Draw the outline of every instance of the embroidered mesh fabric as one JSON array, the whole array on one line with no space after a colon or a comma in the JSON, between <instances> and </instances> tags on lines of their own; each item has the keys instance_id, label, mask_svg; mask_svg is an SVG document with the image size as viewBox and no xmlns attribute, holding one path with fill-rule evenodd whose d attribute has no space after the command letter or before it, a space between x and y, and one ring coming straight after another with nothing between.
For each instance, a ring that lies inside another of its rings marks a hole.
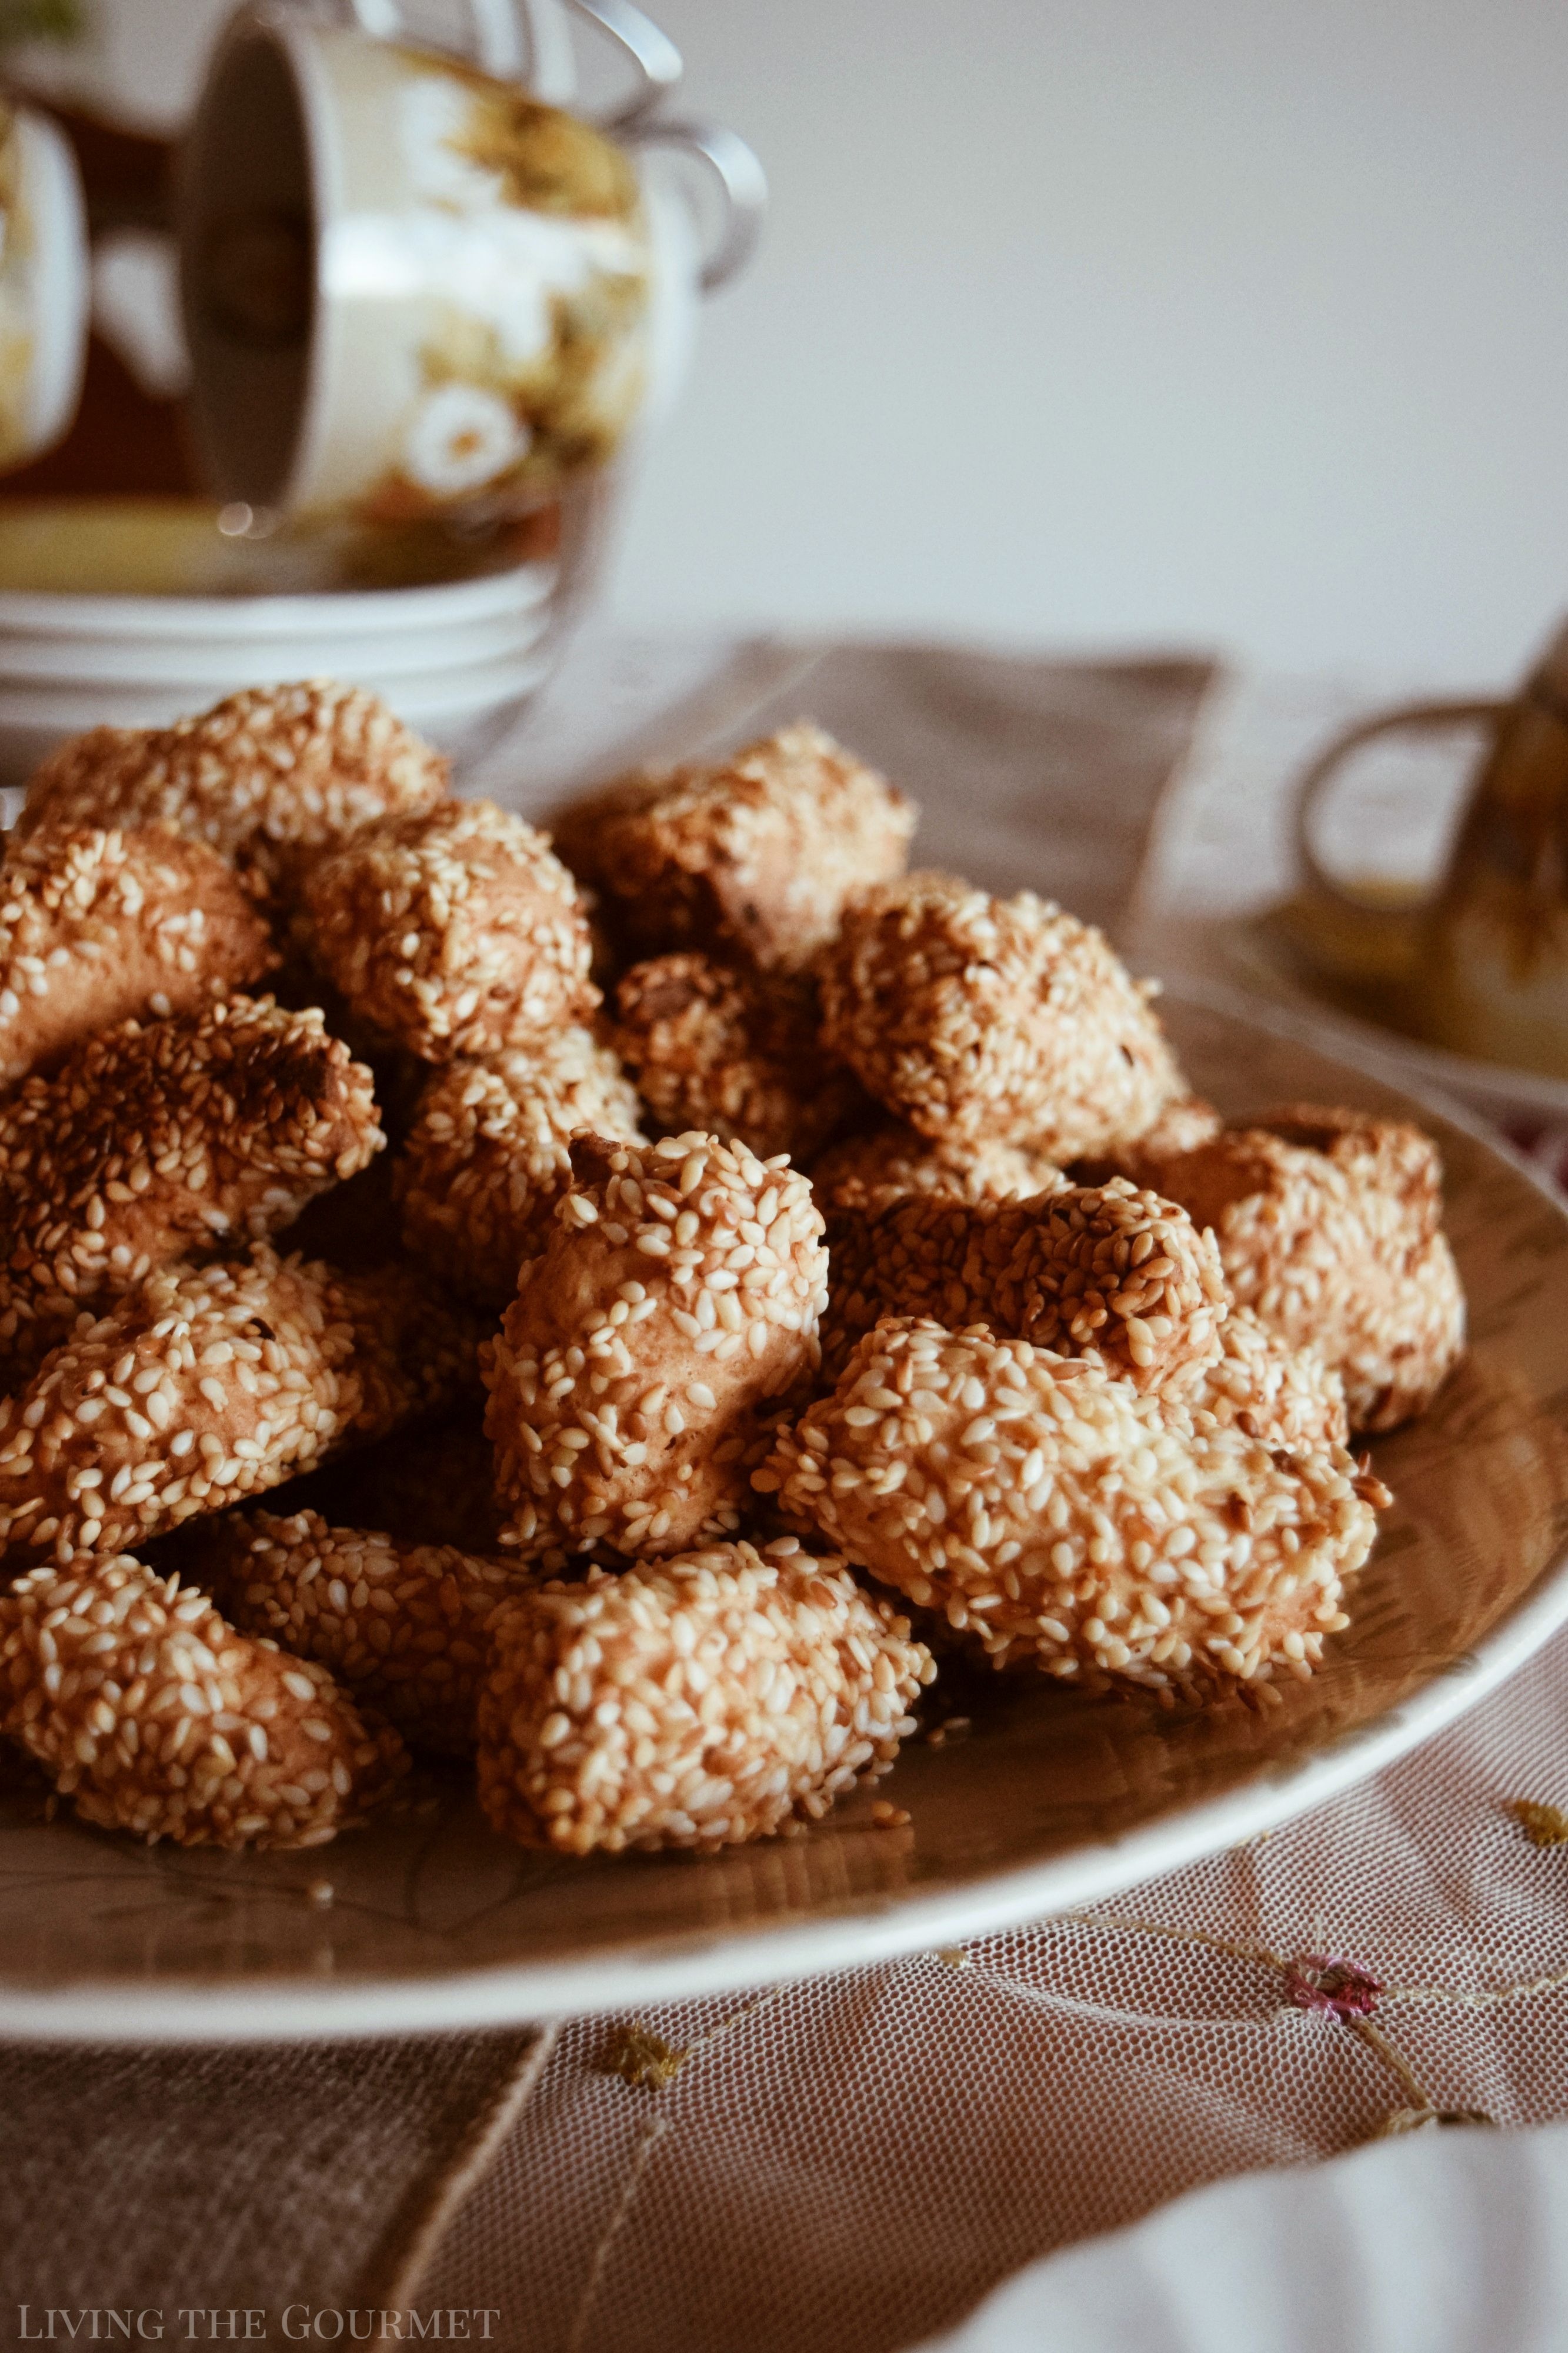
<instances>
[{"instance_id":1,"label":"embroidered mesh fabric","mask_svg":"<svg viewBox=\"0 0 1568 2353\"><path fill-rule=\"evenodd\" d=\"M956 2320L990 2287L1029 2259L1137 2216L1189 2187L1235 2172L1327 2156L1425 2116L1477 2114L1505 2126L1568 2114L1568 1849L1535 1846L1509 1809L1515 1799L1568 1804L1568 1635L1458 1726L1361 1790L1258 1841L1137 1888L1088 1917L1057 1921L941 1955L642 2014L642 2023L684 2061L663 2089L638 2088L610 2071L618 2019L566 2025L520 2121L454 2223L417 2292L421 2306L499 2306L506 2343L527 2353L891 2353ZM1352 1959L1383 1985L1367 2021L1293 2006L1284 1963L1308 1957Z\"/></svg>"}]
</instances>

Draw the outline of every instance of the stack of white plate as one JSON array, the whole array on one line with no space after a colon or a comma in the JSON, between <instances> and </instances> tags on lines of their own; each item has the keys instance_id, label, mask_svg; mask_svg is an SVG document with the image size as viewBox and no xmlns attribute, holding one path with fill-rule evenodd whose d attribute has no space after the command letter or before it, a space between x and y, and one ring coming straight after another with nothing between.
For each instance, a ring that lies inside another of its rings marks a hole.
<instances>
[{"instance_id":1,"label":"stack of white plate","mask_svg":"<svg viewBox=\"0 0 1568 2353\"><path fill-rule=\"evenodd\" d=\"M237 689L327 674L382 693L409 723L450 753L474 753L542 681L549 663L556 564L536 562L486 576L415 587L225 596L34 591L0 593L0 784L18 784L62 739L97 725L156 726L205 708Z\"/></svg>"}]
</instances>

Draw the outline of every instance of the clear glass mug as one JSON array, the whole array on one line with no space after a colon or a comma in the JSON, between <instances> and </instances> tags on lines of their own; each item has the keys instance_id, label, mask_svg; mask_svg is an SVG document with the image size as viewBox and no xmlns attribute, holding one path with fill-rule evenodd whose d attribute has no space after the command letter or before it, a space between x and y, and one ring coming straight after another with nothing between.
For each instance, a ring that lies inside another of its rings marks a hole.
<instances>
[{"instance_id":1,"label":"clear glass mug","mask_svg":"<svg viewBox=\"0 0 1568 2353\"><path fill-rule=\"evenodd\" d=\"M1375 953L1380 932L1388 943L1390 967L1402 967L1401 1023L1439 1046L1488 1061L1568 1078L1568 631L1558 631L1514 697L1425 702L1377 713L1347 728L1313 760L1295 786L1295 830L1299 863L1313 895L1352 917ZM1442 875L1426 897L1379 906L1376 877L1351 887L1326 866L1318 849L1318 832L1327 803L1351 758L1388 736L1440 737L1463 732L1481 735L1484 748L1467 789L1463 813Z\"/></svg>"}]
</instances>

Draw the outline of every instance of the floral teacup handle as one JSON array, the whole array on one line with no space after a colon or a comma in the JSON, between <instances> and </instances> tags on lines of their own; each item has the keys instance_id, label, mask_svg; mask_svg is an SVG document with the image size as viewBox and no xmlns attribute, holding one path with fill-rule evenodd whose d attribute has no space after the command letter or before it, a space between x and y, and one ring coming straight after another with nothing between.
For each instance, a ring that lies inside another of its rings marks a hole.
<instances>
[{"instance_id":1,"label":"floral teacup handle","mask_svg":"<svg viewBox=\"0 0 1568 2353\"><path fill-rule=\"evenodd\" d=\"M1410 703L1356 722L1339 733L1300 775L1294 793L1294 839L1300 870L1318 893L1363 911L1367 902L1336 878L1320 859L1313 838L1314 828L1330 787L1347 758L1387 733L1443 733L1464 728L1486 727L1495 731L1513 706L1508 700L1444 700Z\"/></svg>"}]
</instances>

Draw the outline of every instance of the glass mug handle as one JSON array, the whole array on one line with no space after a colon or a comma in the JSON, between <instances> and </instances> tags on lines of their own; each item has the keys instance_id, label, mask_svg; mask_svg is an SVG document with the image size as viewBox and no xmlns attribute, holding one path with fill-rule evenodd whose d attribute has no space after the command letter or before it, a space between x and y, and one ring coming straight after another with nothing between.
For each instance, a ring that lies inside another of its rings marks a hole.
<instances>
[{"instance_id":1,"label":"glass mug handle","mask_svg":"<svg viewBox=\"0 0 1568 2353\"><path fill-rule=\"evenodd\" d=\"M575 91L576 71L570 27L561 0L466 0L470 33L469 50L474 64L497 78L524 83L533 95L549 104L569 104ZM615 108L606 126L619 128L637 121L679 83L685 68L677 46L630 0L568 0L576 13L598 25L630 61L635 76L632 95ZM405 32L403 0L349 0L350 14L362 29L376 38L395 39Z\"/></svg>"},{"instance_id":2,"label":"glass mug handle","mask_svg":"<svg viewBox=\"0 0 1568 2353\"><path fill-rule=\"evenodd\" d=\"M749 143L726 126L704 120L661 120L622 121L616 126L620 136L631 146L665 146L701 162L718 186L723 206L720 223L699 269L698 282L703 293L712 293L736 275L749 260L760 236L767 206L768 188L763 168Z\"/></svg>"},{"instance_id":3,"label":"glass mug handle","mask_svg":"<svg viewBox=\"0 0 1568 2353\"><path fill-rule=\"evenodd\" d=\"M1320 860L1313 839L1314 827L1332 782L1346 760L1381 736L1393 733L1443 733L1465 727L1498 727L1513 706L1509 700L1495 700L1438 701L1412 703L1354 723L1336 736L1302 773L1294 789L1294 842L1300 867L1315 890L1326 897L1364 912L1367 901L1342 883Z\"/></svg>"}]
</instances>

